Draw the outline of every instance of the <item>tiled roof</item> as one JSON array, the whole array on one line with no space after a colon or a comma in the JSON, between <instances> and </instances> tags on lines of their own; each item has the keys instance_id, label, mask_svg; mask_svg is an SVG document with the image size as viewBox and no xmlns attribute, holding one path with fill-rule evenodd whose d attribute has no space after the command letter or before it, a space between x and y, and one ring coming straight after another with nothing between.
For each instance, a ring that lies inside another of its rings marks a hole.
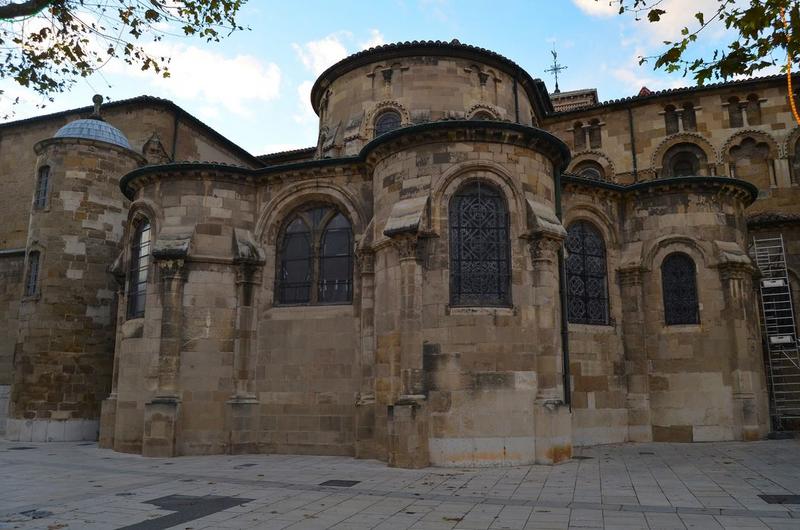
<instances>
[{"instance_id":1,"label":"tiled roof","mask_svg":"<svg viewBox=\"0 0 800 530\"><path fill-rule=\"evenodd\" d=\"M666 96L677 96L685 94L713 90L721 88L737 86L747 86L764 82L768 82L787 79L784 73L766 76L756 77L748 79L740 80L725 81L698 86L692 86L667 89L656 91L648 91L644 93L641 90L638 95L622 98L604 101L592 106L584 107L578 110L569 110L553 113L556 115L568 114L574 112L581 112L608 107L618 106L660 98ZM797 74L793 77L800 78L800 74Z\"/></svg>"},{"instance_id":2,"label":"tiled roof","mask_svg":"<svg viewBox=\"0 0 800 530\"><path fill-rule=\"evenodd\" d=\"M55 133L54 138L77 138L101 141L131 150L130 142L119 129L100 119L79 119L69 123L61 128Z\"/></svg>"}]
</instances>

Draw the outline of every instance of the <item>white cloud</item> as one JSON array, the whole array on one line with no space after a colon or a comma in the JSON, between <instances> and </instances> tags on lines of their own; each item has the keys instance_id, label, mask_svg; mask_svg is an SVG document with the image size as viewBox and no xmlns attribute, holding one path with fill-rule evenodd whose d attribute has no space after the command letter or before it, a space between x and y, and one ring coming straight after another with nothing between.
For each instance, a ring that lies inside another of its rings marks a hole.
<instances>
[{"instance_id":1,"label":"white cloud","mask_svg":"<svg viewBox=\"0 0 800 530\"><path fill-rule=\"evenodd\" d=\"M281 70L276 64L264 62L252 55L237 55L230 58L219 53L182 44L156 43L149 46L147 52L157 56L165 56L171 59L168 66L170 77L164 78L149 72L143 72L117 61L110 62L104 71L121 75L148 79L151 84L156 86L160 93L167 93L179 98L199 101L206 110L220 106L231 112L240 116L249 116L248 106L258 102L268 102L276 99L280 96Z\"/></svg>"},{"instance_id":2,"label":"white cloud","mask_svg":"<svg viewBox=\"0 0 800 530\"><path fill-rule=\"evenodd\" d=\"M604 17L608 17L619 14L619 6L618 2L610 0L572 0L575 5L582 11L591 16Z\"/></svg>"},{"instance_id":3,"label":"white cloud","mask_svg":"<svg viewBox=\"0 0 800 530\"><path fill-rule=\"evenodd\" d=\"M299 124L316 124L318 119L316 114L314 112L310 102L310 95L313 85L313 81L308 80L303 82L297 87L298 103L297 111L293 116L295 121Z\"/></svg>"},{"instance_id":4,"label":"white cloud","mask_svg":"<svg viewBox=\"0 0 800 530\"><path fill-rule=\"evenodd\" d=\"M370 29L370 37L367 41L363 42L359 45L362 50L382 45L386 43L385 39L381 32L377 29Z\"/></svg>"},{"instance_id":5,"label":"white cloud","mask_svg":"<svg viewBox=\"0 0 800 530\"><path fill-rule=\"evenodd\" d=\"M292 45L299 58L307 69L316 75L318 75L331 65L344 58L348 55L347 49L342 42L342 38L351 36L350 32L338 32L329 35L318 40L306 42L305 44L301 45L294 43Z\"/></svg>"},{"instance_id":6,"label":"white cloud","mask_svg":"<svg viewBox=\"0 0 800 530\"><path fill-rule=\"evenodd\" d=\"M610 72L613 77L619 81L624 88L623 97L636 95L642 87L646 87L652 91L662 90L669 88L677 88L691 84L686 79L678 79L666 77L657 77L646 75L646 67L639 64L639 57L644 53L642 49L636 49L633 56L624 64L610 68Z\"/></svg>"}]
</instances>

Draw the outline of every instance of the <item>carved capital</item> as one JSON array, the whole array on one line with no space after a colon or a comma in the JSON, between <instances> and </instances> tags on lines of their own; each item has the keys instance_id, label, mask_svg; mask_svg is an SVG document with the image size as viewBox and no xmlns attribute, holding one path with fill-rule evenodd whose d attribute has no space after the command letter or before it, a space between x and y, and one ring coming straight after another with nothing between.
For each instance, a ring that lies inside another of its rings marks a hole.
<instances>
[{"instance_id":1,"label":"carved capital","mask_svg":"<svg viewBox=\"0 0 800 530\"><path fill-rule=\"evenodd\" d=\"M252 284L261 284L262 280L262 269L259 263L252 261L243 260L236 263L236 283L239 284L247 283Z\"/></svg>"},{"instance_id":2,"label":"carved capital","mask_svg":"<svg viewBox=\"0 0 800 530\"><path fill-rule=\"evenodd\" d=\"M563 235L541 231L532 234L528 236L529 242L529 247L531 258L534 262L541 261L555 262L557 259L557 254L563 243L564 239Z\"/></svg>"},{"instance_id":3,"label":"carved capital","mask_svg":"<svg viewBox=\"0 0 800 530\"><path fill-rule=\"evenodd\" d=\"M411 259L418 260L419 238L417 233L405 233L403 234L399 234L392 238L392 243L398 251L401 261Z\"/></svg>"},{"instance_id":4,"label":"carved capital","mask_svg":"<svg viewBox=\"0 0 800 530\"><path fill-rule=\"evenodd\" d=\"M752 280L755 271L753 266L749 263L731 262L725 262L727 263L722 263L717 266L720 276L723 281L736 280Z\"/></svg>"},{"instance_id":5,"label":"carved capital","mask_svg":"<svg viewBox=\"0 0 800 530\"><path fill-rule=\"evenodd\" d=\"M358 269L361 274L374 274L374 252L370 249L360 249L356 249L355 256Z\"/></svg>"},{"instance_id":6,"label":"carved capital","mask_svg":"<svg viewBox=\"0 0 800 530\"><path fill-rule=\"evenodd\" d=\"M620 283L623 286L638 286L642 284L642 274L643 270L638 267L631 267L629 268L619 269L618 272Z\"/></svg>"},{"instance_id":7,"label":"carved capital","mask_svg":"<svg viewBox=\"0 0 800 530\"><path fill-rule=\"evenodd\" d=\"M160 272L160 277L163 282L170 282L174 280L185 280L185 263L184 259L162 259L154 261Z\"/></svg>"}]
</instances>

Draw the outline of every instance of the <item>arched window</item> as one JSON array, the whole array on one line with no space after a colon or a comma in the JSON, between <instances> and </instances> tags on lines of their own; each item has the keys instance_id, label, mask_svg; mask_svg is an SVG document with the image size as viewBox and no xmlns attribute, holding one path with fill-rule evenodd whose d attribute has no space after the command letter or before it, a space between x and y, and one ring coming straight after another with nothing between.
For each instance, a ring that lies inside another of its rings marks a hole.
<instances>
[{"instance_id":1,"label":"arched window","mask_svg":"<svg viewBox=\"0 0 800 530\"><path fill-rule=\"evenodd\" d=\"M734 128L738 128L743 127L743 118L741 105L738 97L733 96L728 99L728 105L729 127Z\"/></svg>"},{"instance_id":2,"label":"arched window","mask_svg":"<svg viewBox=\"0 0 800 530\"><path fill-rule=\"evenodd\" d=\"M760 102L759 97L755 94L751 94L747 97L746 112L748 125L752 126L756 126L761 125L761 115Z\"/></svg>"},{"instance_id":3,"label":"arched window","mask_svg":"<svg viewBox=\"0 0 800 530\"><path fill-rule=\"evenodd\" d=\"M151 226L149 220L141 219L135 224L131 247L128 278L128 318L139 318L144 316L149 266L151 250Z\"/></svg>"},{"instance_id":4,"label":"arched window","mask_svg":"<svg viewBox=\"0 0 800 530\"><path fill-rule=\"evenodd\" d=\"M605 180L605 172L602 166L598 163L594 161L584 161L577 165L574 170L575 174L580 177L592 180Z\"/></svg>"},{"instance_id":5,"label":"arched window","mask_svg":"<svg viewBox=\"0 0 800 530\"><path fill-rule=\"evenodd\" d=\"M351 226L347 218L330 205L315 205L296 211L289 219L279 241L279 264L276 291L276 303L281 304L313 304L348 303L352 301L353 238Z\"/></svg>"},{"instance_id":6,"label":"arched window","mask_svg":"<svg viewBox=\"0 0 800 530\"><path fill-rule=\"evenodd\" d=\"M677 133L679 129L678 117L676 109L673 105L667 105L664 110L664 115L666 134L669 135Z\"/></svg>"},{"instance_id":7,"label":"arched window","mask_svg":"<svg viewBox=\"0 0 800 530\"><path fill-rule=\"evenodd\" d=\"M505 201L499 190L488 184L478 181L463 186L451 199L449 207L450 241L450 299L453 306L507 306L511 303L510 282L509 218Z\"/></svg>"},{"instance_id":8,"label":"arched window","mask_svg":"<svg viewBox=\"0 0 800 530\"><path fill-rule=\"evenodd\" d=\"M680 143L670 148L665 154L663 160L663 169L662 176L667 177L679 177L700 175L704 170L707 159L704 151L697 145L690 143Z\"/></svg>"},{"instance_id":9,"label":"arched window","mask_svg":"<svg viewBox=\"0 0 800 530\"><path fill-rule=\"evenodd\" d=\"M494 115L487 111L479 111L472 115L470 120L479 121L488 121L496 119Z\"/></svg>"},{"instance_id":10,"label":"arched window","mask_svg":"<svg viewBox=\"0 0 800 530\"><path fill-rule=\"evenodd\" d=\"M567 285L567 312L569 322L585 324L608 324L609 319L605 244L602 235L593 225L585 221L578 221L569 226L566 244L567 256L566 263Z\"/></svg>"},{"instance_id":11,"label":"arched window","mask_svg":"<svg viewBox=\"0 0 800 530\"><path fill-rule=\"evenodd\" d=\"M48 198L49 184L49 179L50 167L46 165L40 167L38 172L35 192L34 201L34 209L41 209L46 207Z\"/></svg>"},{"instance_id":12,"label":"arched window","mask_svg":"<svg viewBox=\"0 0 800 530\"><path fill-rule=\"evenodd\" d=\"M685 131L696 131L696 112L693 103L688 102L683 105L682 115L683 129Z\"/></svg>"},{"instance_id":13,"label":"arched window","mask_svg":"<svg viewBox=\"0 0 800 530\"><path fill-rule=\"evenodd\" d=\"M588 131L589 141L590 148L597 149L601 147L601 131L600 124L599 120L595 119L590 122Z\"/></svg>"},{"instance_id":14,"label":"arched window","mask_svg":"<svg viewBox=\"0 0 800 530\"><path fill-rule=\"evenodd\" d=\"M374 125L374 137L377 137L400 127L401 123L401 117L398 112L389 110L382 113L376 118Z\"/></svg>"},{"instance_id":15,"label":"arched window","mask_svg":"<svg viewBox=\"0 0 800 530\"><path fill-rule=\"evenodd\" d=\"M661 270L665 325L699 324L699 314L695 263L687 254L677 252L668 255L662 263Z\"/></svg>"},{"instance_id":16,"label":"arched window","mask_svg":"<svg viewBox=\"0 0 800 530\"><path fill-rule=\"evenodd\" d=\"M38 293L39 274L40 264L40 251L31 251L28 256L28 261L27 276L25 284L25 296L29 297L34 296Z\"/></svg>"},{"instance_id":17,"label":"arched window","mask_svg":"<svg viewBox=\"0 0 800 530\"><path fill-rule=\"evenodd\" d=\"M586 148L586 133L583 127L582 122L575 122L573 125L573 143L575 151L582 150Z\"/></svg>"}]
</instances>

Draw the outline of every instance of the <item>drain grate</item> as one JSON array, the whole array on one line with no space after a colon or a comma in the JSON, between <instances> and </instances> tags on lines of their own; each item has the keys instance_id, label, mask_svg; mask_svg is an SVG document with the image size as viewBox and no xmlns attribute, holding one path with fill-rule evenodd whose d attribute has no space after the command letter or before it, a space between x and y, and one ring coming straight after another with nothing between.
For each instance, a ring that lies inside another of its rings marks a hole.
<instances>
[{"instance_id":1,"label":"drain grate","mask_svg":"<svg viewBox=\"0 0 800 530\"><path fill-rule=\"evenodd\" d=\"M653 452L641 451L640 450L639 455L655 455L655 453Z\"/></svg>"},{"instance_id":2,"label":"drain grate","mask_svg":"<svg viewBox=\"0 0 800 530\"><path fill-rule=\"evenodd\" d=\"M577 460L588 460L593 459L593 457L580 455L576 455L578 456L573 456L572 459Z\"/></svg>"},{"instance_id":3,"label":"drain grate","mask_svg":"<svg viewBox=\"0 0 800 530\"><path fill-rule=\"evenodd\" d=\"M30 446L16 446L14 447L9 447L8 450L29 450L36 449L36 447Z\"/></svg>"},{"instance_id":4,"label":"drain grate","mask_svg":"<svg viewBox=\"0 0 800 530\"><path fill-rule=\"evenodd\" d=\"M785 504L800 505L800 495L783 494L785 495L757 495L762 499L769 504Z\"/></svg>"},{"instance_id":5,"label":"drain grate","mask_svg":"<svg viewBox=\"0 0 800 530\"><path fill-rule=\"evenodd\" d=\"M348 487L351 487L361 482L360 481L346 480L329 480L320 484L320 486Z\"/></svg>"},{"instance_id":6,"label":"drain grate","mask_svg":"<svg viewBox=\"0 0 800 530\"><path fill-rule=\"evenodd\" d=\"M234 467L234 469L241 469L255 466L258 464L254 463L243 463L245 464L240 464Z\"/></svg>"}]
</instances>

